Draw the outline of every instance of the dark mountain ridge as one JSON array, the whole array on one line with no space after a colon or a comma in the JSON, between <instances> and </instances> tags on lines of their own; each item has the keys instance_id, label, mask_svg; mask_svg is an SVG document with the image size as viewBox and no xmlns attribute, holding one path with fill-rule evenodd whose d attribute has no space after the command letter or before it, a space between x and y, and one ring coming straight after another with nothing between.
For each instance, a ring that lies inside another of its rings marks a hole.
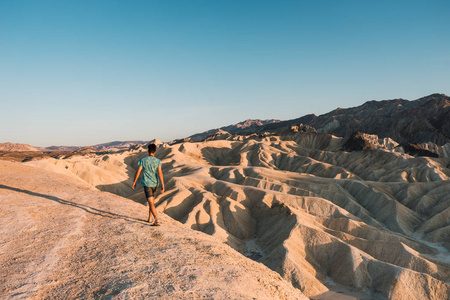
<instances>
[{"instance_id":1,"label":"dark mountain ridge","mask_svg":"<svg viewBox=\"0 0 450 300\"><path fill-rule=\"evenodd\" d=\"M401 99L378 101L369 101L360 106L346 109L337 109L313 119L308 125L315 127L320 132L326 132L338 136L347 137L357 131L378 135L381 138L389 137L400 143L420 143L431 142L441 145L450 142L450 98L442 94L434 94L412 101Z\"/></svg>"},{"instance_id":2,"label":"dark mountain ridge","mask_svg":"<svg viewBox=\"0 0 450 300\"><path fill-rule=\"evenodd\" d=\"M139 144L143 144L148 143L148 141L138 140L134 140L132 141L116 141L105 143L93 145L91 146L93 147L103 151L113 149L127 149L134 145Z\"/></svg>"},{"instance_id":3,"label":"dark mountain ridge","mask_svg":"<svg viewBox=\"0 0 450 300\"><path fill-rule=\"evenodd\" d=\"M195 142L196 141L202 141L214 135L223 133L236 134L242 135L245 134L251 134L257 132L262 128L266 128L271 126L279 127L280 120L272 119L265 120L255 119L256 120L247 119L247 120L234 124L222 127L217 129L213 129L200 133L192 135L185 139L179 139L168 143L176 143L181 142L186 140Z\"/></svg>"},{"instance_id":4,"label":"dark mountain ridge","mask_svg":"<svg viewBox=\"0 0 450 300\"><path fill-rule=\"evenodd\" d=\"M381 138L391 138L401 144L408 143L414 144L431 142L441 146L450 142L450 97L443 94L433 94L413 101L402 99L398 99L378 101L373 100L352 108L338 108L328 113L318 116L312 114L290 120L282 121L274 120L264 123L253 122L251 126L237 126L244 122L197 134L186 139L195 141L201 138L206 138L219 132L232 134L245 135L276 131L302 123L314 127L318 132L327 133L346 138L359 131L370 134L374 134Z\"/></svg>"}]
</instances>

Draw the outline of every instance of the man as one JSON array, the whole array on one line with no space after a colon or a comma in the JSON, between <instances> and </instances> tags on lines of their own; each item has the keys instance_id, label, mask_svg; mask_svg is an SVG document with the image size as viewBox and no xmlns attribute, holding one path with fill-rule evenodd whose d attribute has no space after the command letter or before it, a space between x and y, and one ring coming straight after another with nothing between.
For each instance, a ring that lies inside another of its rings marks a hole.
<instances>
[{"instance_id":1,"label":"man","mask_svg":"<svg viewBox=\"0 0 450 300\"><path fill-rule=\"evenodd\" d=\"M158 220L156 209L154 203L155 198L156 190L159 184L161 184L161 193L164 193L165 190L164 185L163 175L161 167L161 162L158 158L154 157L156 150L156 144L148 144L148 150L149 156L143 158L138 162L139 167L135 175L134 181L132 187L133 191L135 189L137 180L142 170L144 170L144 174L141 183L144 187L144 191L149 205L149 215L148 222L151 223L151 219L153 214L154 222L150 225L155 226L159 226L160 224Z\"/></svg>"}]
</instances>

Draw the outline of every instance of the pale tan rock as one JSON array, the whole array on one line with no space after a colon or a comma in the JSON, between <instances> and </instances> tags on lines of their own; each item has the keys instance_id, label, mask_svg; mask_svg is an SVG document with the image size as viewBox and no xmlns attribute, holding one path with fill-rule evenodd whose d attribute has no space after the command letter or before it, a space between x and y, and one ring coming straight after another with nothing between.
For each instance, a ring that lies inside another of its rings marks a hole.
<instances>
[{"instance_id":1,"label":"pale tan rock","mask_svg":"<svg viewBox=\"0 0 450 300\"><path fill-rule=\"evenodd\" d=\"M310 297L325 298L339 287L344 294L358 293L359 298L398 299L412 295L418 299L445 299L449 297L450 268L449 241L450 174L448 158L419 158L387 149L351 152L341 152L342 140L326 134L298 133L283 136L256 135L238 140L214 140L196 143L187 142L159 148L155 156L162 159L167 191L156 199L158 210L191 228L209 234L218 241L226 243L243 254L249 253L259 261L279 274ZM145 202L142 190L132 191L130 185L138 162L146 153L132 151L89 158L72 158L65 160L32 161L27 164L77 177L99 189L127 197L141 203Z\"/></svg>"},{"instance_id":2,"label":"pale tan rock","mask_svg":"<svg viewBox=\"0 0 450 300\"><path fill-rule=\"evenodd\" d=\"M0 143L0 151L13 151L17 152L28 151L39 151L39 149L30 145L26 144L14 143L6 142L8 143Z\"/></svg>"},{"instance_id":3,"label":"pale tan rock","mask_svg":"<svg viewBox=\"0 0 450 300\"><path fill-rule=\"evenodd\" d=\"M302 293L265 266L246 258L228 246L201 232L194 231L161 213L162 227L152 227L145 221L147 208L130 200L107 193L99 192L83 181L62 175L13 163L0 161L0 232L2 239L0 246L0 299L92 299L101 298L126 299L202 299L206 298L223 299L307 299Z\"/></svg>"}]
</instances>

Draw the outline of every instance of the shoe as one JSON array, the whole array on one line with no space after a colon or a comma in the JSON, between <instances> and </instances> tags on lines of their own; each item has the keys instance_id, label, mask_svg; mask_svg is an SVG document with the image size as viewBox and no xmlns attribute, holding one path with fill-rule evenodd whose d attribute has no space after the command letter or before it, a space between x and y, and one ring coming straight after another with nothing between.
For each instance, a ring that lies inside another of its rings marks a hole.
<instances>
[{"instance_id":1,"label":"shoe","mask_svg":"<svg viewBox=\"0 0 450 300\"><path fill-rule=\"evenodd\" d=\"M156 221L152 224L150 225L152 226L160 226L160 223L157 221Z\"/></svg>"}]
</instances>

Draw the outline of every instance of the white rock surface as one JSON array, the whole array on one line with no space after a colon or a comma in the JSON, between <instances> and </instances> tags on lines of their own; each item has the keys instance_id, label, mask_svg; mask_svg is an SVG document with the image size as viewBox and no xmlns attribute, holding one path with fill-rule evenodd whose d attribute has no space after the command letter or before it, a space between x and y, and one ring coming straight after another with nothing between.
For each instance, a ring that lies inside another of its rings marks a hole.
<instances>
[{"instance_id":1,"label":"white rock surface","mask_svg":"<svg viewBox=\"0 0 450 300\"><path fill-rule=\"evenodd\" d=\"M209 234L217 240L226 243L243 254L248 253L248 241L254 242L265 256L258 259L308 296L320 299L340 286L351 292L373 299L450 299L450 265L448 260L450 247L450 174L448 159L419 157L383 150L347 152L339 151L342 140L326 134L297 133L282 137L273 136L245 138L241 140L217 140L195 143L183 143L159 148L156 154L162 160L167 192L157 198L158 210L192 228ZM52 159L29 162L28 164L82 179L90 185L140 202L144 200L142 189L133 192L130 187L139 159L145 156L145 152L124 152L117 154L88 158Z\"/></svg>"},{"instance_id":2,"label":"white rock surface","mask_svg":"<svg viewBox=\"0 0 450 300\"><path fill-rule=\"evenodd\" d=\"M15 163L0 161L0 199L1 203L0 218L0 299L226 299L307 299L301 292L282 279L280 275L261 264L244 257L228 246L205 234L191 229L162 214L162 227L152 227L145 221L147 208L128 199L107 193L99 192L81 180Z\"/></svg>"}]
</instances>

